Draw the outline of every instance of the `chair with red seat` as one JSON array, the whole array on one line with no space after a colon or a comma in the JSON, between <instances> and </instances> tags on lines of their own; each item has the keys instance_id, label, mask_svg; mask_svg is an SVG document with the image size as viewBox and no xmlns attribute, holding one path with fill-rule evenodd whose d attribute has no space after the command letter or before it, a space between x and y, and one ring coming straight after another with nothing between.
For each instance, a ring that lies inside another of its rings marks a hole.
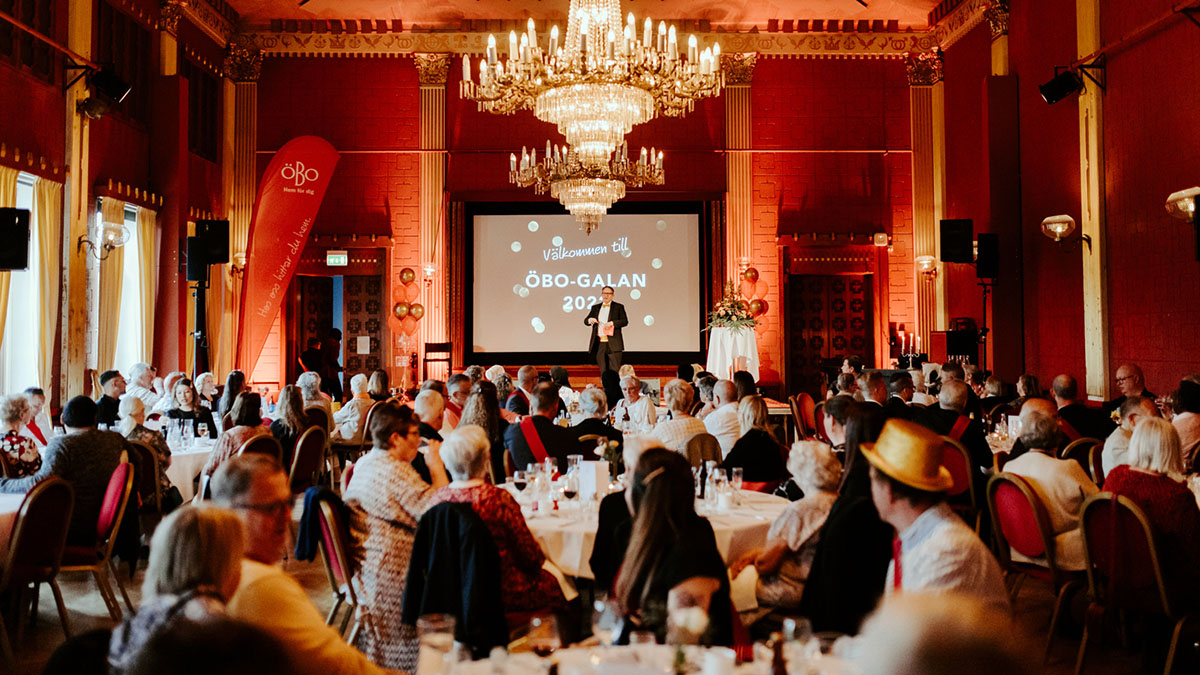
<instances>
[{"instance_id":1,"label":"chair with red seat","mask_svg":"<svg viewBox=\"0 0 1200 675\"><path fill-rule=\"evenodd\" d=\"M251 453L258 453L273 457L277 462L281 461L282 455L282 448L278 440L272 434L259 434L245 441L238 450L236 454L238 456Z\"/></svg>"},{"instance_id":2,"label":"chair with red seat","mask_svg":"<svg viewBox=\"0 0 1200 675\"><path fill-rule=\"evenodd\" d=\"M123 461L115 469L110 479L101 507L97 525L97 546L65 546L60 571L69 572L90 572L96 580L98 589L113 620L121 621L122 611L109 582L110 573L114 579L128 609L135 611L113 562L112 556L117 537L133 488L134 471L132 465Z\"/></svg>"},{"instance_id":3,"label":"chair with red seat","mask_svg":"<svg viewBox=\"0 0 1200 675\"><path fill-rule=\"evenodd\" d=\"M1063 605L1071 590L1082 586L1084 578L1082 573L1062 570L1057 567L1054 534L1046 508L1026 479L1015 474L997 473L989 481L987 487L987 500L993 523L996 557L1005 573L1005 579L1010 598L1016 599L1025 576L1051 581L1056 597L1043 654L1043 664L1048 658ZM1010 551L1015 551L1029 559L1046 559L1046 565L1014 560Z\"/></svg>"},{"instance_id":4,"label":"chair with red seat","mask_svg":"<svg viewBox=\"0 0 1200 675\"><path fill-rule=\"evenodd\" d=\"M1090 446L1088 459L1090 468L1089 472L1098 487L1102 487L1104 482L1105 474L1102 461L1103 443Z\"/></svg>"},{"instance_id":5,"label":"chair with red seat","mask_svg":"<svg viewBox=\"0 0 1200 675\"><path fill-rule=\"evenodd\" d=\"M13 524L7 556L0 570L0 594L14 589L19 593L29 587L33 586L33 613L37 611L36 590L39 583L47 583L52 589L65 638L71 635L70 622L56 578L60 568L74 499L72 486L61 478L52 476L36 484L24 497ZM0 647L5 663L15 666L3 619L0 611ZM20 635L21 612L17 612L18 635Z\"/></svg>"},{"instance_id":6,"label":"chair with red seat","mask_svg":"<svg viewBox=\"0 0 1200 675\"><path fill-rule=\"evenodd\" d=\"M1182 631L1187 622L1199 618L1177 603L1179 596L1168 584L1163 572L1153 527L1144 512L1130 499L1107 492L1102 492L1087 498L1081 509L1081 525L1085 554L1090 603L1077 657L1075 673L1082 673L1089 638L1102 627L1101 619L1108 610L1113 609L1144 615L1164 616L1173 624L1173 630L1165 661L1164 675L1171 673Z\"/></svg>"},{"instance_id":7,"label":"chair with red seat","mask_svg":"<svg viewBox=\"0 0 1200 675\"><path fill-rule=\"evenodd\" d=\"M806 392L800 392L788 400L794 402L793 413L798 419L797 428L803 439L813 439L817 434L817 424L815 416L816 404L811 395Z\"/></svg>"},{"instance_id":8,"label":"chair with red seat","mask_svg":"<svg viewBox=\"0 0 1200 675\"><path fill-rule=\"evenodd\" d=\"M318 426L309 426L297 439L289 472L289 484L294 494L302 493L309 487L315 485L317 473L321 469L325 455L325 448L327 435L324 429Z\"/></svg>"},{"instance_id":9,"label":"chair with red seat","mask_svg":"<svg viewBox=\"0 0 1200 675\"><path fill-rule=\"evenodd\" d=\"M331 417L323 407L315 405L309 405L304 407L304 414L309 424L319 426L329 431L333 427Z\"/></svg>"},{"instance_id":10,"label":"chair with red seat","mask_svg":"<svg viewBox=\"0 0 1200 675\"><path fill-rule=\"evenodd\" d=\"M943 453L941 465L949 471L953 480L952 488L946 493L951 500L951 508L966 520L969 524L973 523L975 531L979 533L981 522L981 512L978 505L970 457L965 447L959 442L947 436L942 436L944 443ZM967 493L970 503L954 503L953 498Z\"/></svg>"},{"instance_id":11,"label":"chair with red seat","mask_svg":"<svg viewBox=\"0 0 1200 675\"><path fill-rule=\"evenodd\" d=\"M321 533L320 549L334 597L334 603L326 619L327 625L333 625L343 604L348 607L338 630L340 634L345 634L347 626L356 613L358 602L352 582L353 567L350 555L350 534L348 524L344 522L335 506L328 501L323 500L319 502L319 522ZM348 644L353 644L360 627L356 620L347 639Z\"/></svg>"},{"instance_id":12,"label":"chair with red seat","mask_svg":"<svg viewBox=\"0 0 1200 675\"><path fill-rule=\"evenodd\" d=\"M825 414L824 410L825 402L823 401L815 404L813 414L816 438L827 443L831 442L826 433L824 425L824 420Z\"/></svg>"}]
</instances>

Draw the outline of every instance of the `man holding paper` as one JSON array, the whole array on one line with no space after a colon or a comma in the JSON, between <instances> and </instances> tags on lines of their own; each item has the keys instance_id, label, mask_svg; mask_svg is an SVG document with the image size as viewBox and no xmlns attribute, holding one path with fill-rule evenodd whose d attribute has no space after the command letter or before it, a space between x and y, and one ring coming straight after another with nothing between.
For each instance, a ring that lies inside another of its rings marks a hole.
<instances>
[{"instance_id":1,"label":"man holding paper","mask_svg":"<svg viewBox=\"0 0 1200 675\"><path fill-rule=\"evenodd\" d=\"M621 329L629 323L623 304L613 302L614 288L606 285L602 290L602 302L592 306L585 320L585 325L592 326L589 353L594 356L601 372L608 370L617 371L621 365L623 349L623 341Z\"/></svg>"}]
</instances>

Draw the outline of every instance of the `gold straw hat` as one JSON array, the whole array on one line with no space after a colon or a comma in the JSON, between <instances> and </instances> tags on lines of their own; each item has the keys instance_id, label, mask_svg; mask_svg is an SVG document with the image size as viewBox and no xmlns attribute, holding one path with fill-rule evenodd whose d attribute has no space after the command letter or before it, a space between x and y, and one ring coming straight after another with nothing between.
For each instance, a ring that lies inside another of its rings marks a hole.
<instances>
[{"instance_id":1,"label":"gold straw hat","mask_svg":"<svg viewBox=\"0 0 1200 675\"><path fill-rule=\"evenodd\" d=\"M861 452L875 468L905 485L928 492L943 492L953 487L953 479L948 469L941 465L944 443L943 439L932 431L915 423L899 419L890 419L886 423L876 443L864 443L860 445Z\"/></svg>"}]
</instances>

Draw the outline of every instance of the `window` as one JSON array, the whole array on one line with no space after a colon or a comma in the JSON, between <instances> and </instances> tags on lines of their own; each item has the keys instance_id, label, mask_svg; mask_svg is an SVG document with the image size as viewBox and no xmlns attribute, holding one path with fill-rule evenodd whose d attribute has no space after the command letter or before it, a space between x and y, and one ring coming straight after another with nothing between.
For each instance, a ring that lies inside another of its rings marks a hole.
<instances>
[{"instance_id":1,"label":"window","mask_svg":"<svg viewBox=\"0 0 1200 675\"><path fill-rule=\"evenodd\" d=\"M48 382L39 382L38 373L41 333L39 328L40 300L40 263L37 245L40 235L34 207L33 175L20 173L17 182L16 208L31 210L29 266L25 271L11 271L5 331L0 347L0 394L18 393L31 386L50 387Z\"/></svg>"},{"instance_id":2,"label":"window","mask_svg":"<svg viewBox=\"0 0 1200 675\"><path fill-rule=\"evenodd\" d=\"M149 362L151 355L145 353L144 336L144 318L142 312L142 297L146 291L143 287L140 276L141 256L137 217L138 207L127 204L125 210L125 226L130 234L129 239L122 248L123 254L122 284L114 364L123 369L134 363Z\"/></svg>"},{"instance_id":3,"label":"window","mask_svg":"<svg viewBox=\"0 0 1200 675\"><path fill-rule=\"evenodd\" d=\"M55 53L48 44L17 28L7 21L0 21L0 59L32 73L39 78L47 82L53 82L55 73L54 62ZM53 14L55 0L0 0L0 11L17 19L45 35L54 36L56 32Z\"/></svg>"}]
</instances>

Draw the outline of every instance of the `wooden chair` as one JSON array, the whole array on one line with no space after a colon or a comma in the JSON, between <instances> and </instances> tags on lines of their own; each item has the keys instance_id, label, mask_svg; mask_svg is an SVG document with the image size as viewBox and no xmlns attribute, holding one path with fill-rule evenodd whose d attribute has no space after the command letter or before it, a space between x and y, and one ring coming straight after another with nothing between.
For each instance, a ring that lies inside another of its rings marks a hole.
<instances>
[{"instance_id":1,"label":"wooden chair","mask_svg":"<svg viewBox=\"0 0 1200 675\"><path fill-rule=\"evenodd\" d=\"M233 419L231 413L227 413L221 417L222 423L222 430L227 431L233 427Z\"/></svg>"},{"instance_id":2,"label":"wooden chair","mask_svg":"<svg viewBox=\"0 0 1200 675\"><path fill-rule=\"evenodd\" d=\"M974 472L968 451L961 443L947 436L941 436L944 442L943 455L941 465L947 468L953 479L953 485L946 494L949 499L967 493L969 497L969 505L951 502L951 508L962 516L969 523L973 522L975 530L978 534L981 523L981 512L979 508L975 489Z\"/></svg>"},{"instance_id":3,"label":"wooden chair","mask_svg":"<svg viewBox=\"0 0 1200 675\"><path fill-rule=\"evenodd\" d=\"M438 342L430 343L426 342L424 346L424 355L422 367L423 375L423 380L429 379L428 369L429 363L445 363L448 373L451 366L452 342Z\"/></svg>"},{"instance_id":4,"label":"wooden chair","mask_svg":"<svg viewBox=\"0 0 1200 675\"><path fill-rule=\"evenodd\" d=\"M817 436L817 425L815 415L816 404L811 396L806 392L801 392L788 399L792 414L793 420L796 426L798 438L807 440Z\"/></svg>"},{"instance_id":5,"label":"wooden chair","mask_svg":"<svg viewBox=\"0 0 1200 675\"><path fill-rule=\"evenodd\" d=\"M514 464L511 453L507 449L503 449L503 464L506 475L506 477L510 477L514 476L516 470Z\"/></svg>"},{"instance_id":6,"label":"wooden chair","mask_svg":"<svg viewBox=\"0 0 1200 675\"><path fill-rule=\"evenodd\" d=\"M369 409L363 420L361 428L362 432L362 439L356 453L356 457L364 454L372 448L373 444L370 432L370 425L373 420L375 412L386 402L375 402Z\"/></svg>"},{"instance_id":7,"label":"wooden chair","mask_svg":"<svg viewBox=\"0 0 1200 675\"><path fill-rule=\"evenodd\" d=\"M997 473L989 481L987 487L987 500L993 523L996 557L1005 573L1006 586L1011 599L1015 601L1024 578L1028 576L1050 581L1056 596L1043 653L1043 664L1048 659L1063 606L1072 589L1082 587L1084 580L1083 573L1060 570L1057 565L1054 534L1046 508L1026 479L1015 474ZM1046 559L1046 566L1013 560L1011 552L1015 550L1028 559Z\"/></svg>"},{"instance_id":8,"label":"wooden chair","mask_svg":"<svg viewBox=\"0 0 1200 675\"><path fill-rule=\"evenodd\" d=\"M332 419L328 412L322 407L315 405L309 405L304 408L304 412L309 424L319 426L326 430L327 434L332 428Z\"/></svg>"},{"instance_id":9,"label":"wooden chair","mask_svg":"<svg viewBox=\"0 0 1200 675\"><path fill-rule=\"evenodd\" d=\"M1011 459L1009 451L998 451L993 454L993 471L998 474L1003 471L1004 465Z\"/></svg>"},{"instance_id":10,"label":"wooden chair","mask_svg":"<svg viewBox=\"0 0 1200 675\"><path fill-rule=\"evenodd\" d=\"M339 629L339 634L345 635L346 629L355 614L358 604L352 581L353 568L350 556L350 535L348 524L343 522L336 508L327 501L323 500L319 502L319 522L321 533L320 550L334 597L334 603L326 620L327 625L333 626L339 611L344 603L347 607L347 611L342 619ZM360 628L360 623L356 620L347 639L347 643L353 644ZM347 467L347 481L350 474L350 467Z\"/></svg>"},{"instance_id":11,"label":"wooden chair","mask_svg":"<svg viewBox=\"0 0 1200 675\"><path fill-rule=\"evenodd\" d=\"M51 476L32 487L22 501L13 524L7 555L0 569L0 593L14 590L19 595L32 585L33 591L31 615L36 616L38 605L36 591L39 583L46 583L51 587L65 638L71 636L69 617L56 579L61 563L74 500L72 486L62 478ZM3 612L0 612L0 655L13 673L16 666L4 623ZM22 639L22 612L18 611L16 619L18 642Z\"/></svg>"},{"instance_id":12,"label":"wooden chair","mask_svg":"<svg viewBox=\"0 0 1200 675\"><path fill-rule=\"evenodd\" d=\"M111 477L102 503L97 525L97 546L65 546L60 571L68 572L90 572L96 580L98 588L113 621L122 620L122 611L109 582L110 573L114 579L128 608L132 613L134 609L113 562L112 556L117 537L133 487L134 472L131 464L124 462L118 465Z\"/></svg>"},{"instance_id":13,"label":"wooden chair","mask_svg":"<svg viewBox=\"0 0 1200 675\"><path fill-rule=\"evenodd\" d=\"M1079 463L1082 468L1095 480L1096 476L1092 474L1091 457L1092 447L1098 446L1102 449L1103 445L1103 441L1098 439L1087 437L1083 437L1070 442L1063 449L1060 455L1060 459L1072 459Z\"/></svg>"},{"instance_id":14,"label":"wooden chair","mask_svg":"<svg viewBox=\"0 0 1200 675\"><path fill-rule=\"evenodd\" d=\"M721 461L721 450L718 440L712 434L700 433L691 437L686 443L686 455L693 467L700 467L705 466L705 462L710 460Z\"/></svg>"},{"instance_id":15,"label":"wooden chair","mask_svg":"<svg viewBox=\"0 0 1200 675\"><path fill-rule=\"evenodd\" d=\"M259 453L273 457L277 462L281 461L282 455L282 447L276 438L270 434L259 434L245 441L237 451L236 456L251 453Z\"/></svg>"},{"instance_id":16,"label":"wooden chair","mask_svg":"<svg viewBox=\"0 0 1200 675\"><path fill-rule=\"evenodd\" d=\"M162 490L158 479L160 461L157 453L145 442L130 440L125 441L141 450L143 464L136 493L141 497L141 512L154 514L155 513L161 514L162 508Z\"/></svg>"},{"instance_id":17,"label":"wooden chair","mask_svg":"<svg viewBox=\"0 0 1200 675\"><path fill-rule=\"evenodd\" d=\"M825 430L824 423L825 412L824 411L825 402L823 401L815 404L813 416L814 416L815 432L816 438L826 443L832 443L828 437Z\"/></svg>"},{"instance_id":18,"label":"wooden chair","mask_svg":"<svg viewBox=\"0 0 1200 675\"><path fill-rule=\"evenodd\" d=\"M1081 525L1087 569L1090 603L1074 670L1077 675L1082 672L1088 644L1094 633L1102 628L1102 619L1107 610L1114 609L1136 613L1163 616L1173 623L1173 630L1165 661L1164 675L1171 673L1182 631L1189 621L1198 617L1186 613L1184 607L1174 604L1177 595L1164 576L1153 527L1143 511L1132 500L1103 491L1090 497L1082 505Z\"/></svg>"},{"instance_id":19,"label":"wooden chair","mask_svg":"<svg viewBox=\"0 0 1200 675\"><path fill-rule=\"evenodd\" d=\"M1089 460L1090 474L1099 488L1104 484L1105 473L1102 462L1103 443L1091 446L1089 453Z\"/></svg>"},{"instance_id":20,"label":"wooden chair","mask_svg":"<svg viewBox=\"0 0 1200 675\"><path fill-rule=\"evenodd\" d=\"M294 495L302 493L308 488L315 484L317 472L321 469L325 456L326 434L325 430L318 426L310 426L303 432L297 440L289 472L289 484Z\"/></svg>"}]
</instances>

